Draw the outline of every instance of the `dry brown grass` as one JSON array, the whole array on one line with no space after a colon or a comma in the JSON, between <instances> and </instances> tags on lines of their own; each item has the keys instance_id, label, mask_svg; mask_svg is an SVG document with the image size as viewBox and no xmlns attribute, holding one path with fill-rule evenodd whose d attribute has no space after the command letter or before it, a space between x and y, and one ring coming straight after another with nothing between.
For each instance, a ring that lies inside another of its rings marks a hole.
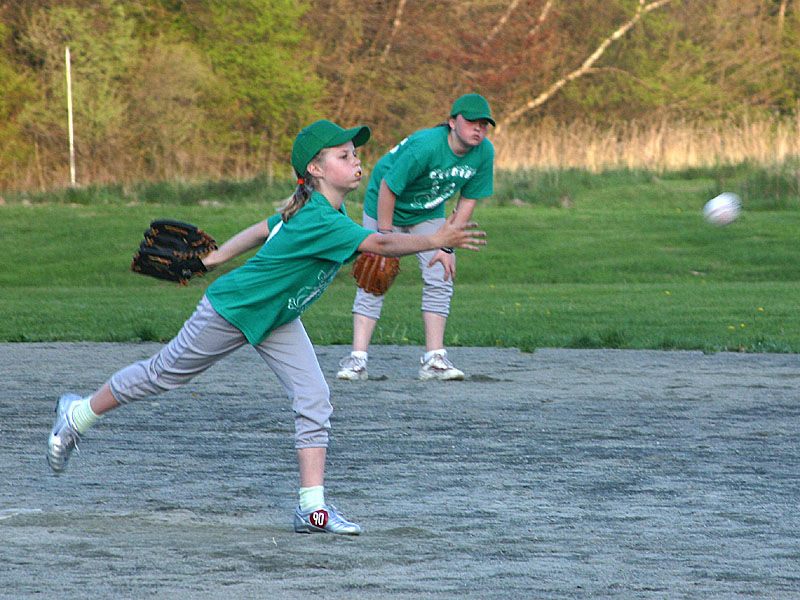
<instances>
[{"instance_id":1,"label":"dry brown grass","mask_svg":"<svg viewBox=\"0 0 800 600\"><path fill-rule=\"evenodd\" d=\"M642 169L658 172L719 165L748 163L758 166L770 166L800 157L800 116L778 120L733 121L705 124L686 121L632 122L605 127L586 121L574 121L565 125L547 119L526 129L508 129L490 135L496 149L496 166L502 170L582 168L595 173L612 169ZM264 175L288 173L288 167L282 163L269 164L265 156L242 153L235 158L211 155L203 148L187 148L163 161L156 161L157 170L133 163L125 152L103 160L92 160L80 156L78 162L78 185L126 184L147 181L196 181L245 180ZM63 151L58 158L33 153L30 164L0 165L0 190L13 191L59 189L68 187L68 170ZM379 157L370 155L367 163Z\"/></svg>"},{"instance_id":2,"label":"dry brown grass","mask_svg":"<svg viewBox=\"0 0 800 600\"><path fill-rule=\"evenodd\" d=\"M770 165L800 156L800 117L794 119L729 122L714 124L699 124L687 122L630 123L608 127L578 121L565 125L544 121L527 129L507 130L491 137L496 149L496 166L502 169L553 168L581 168L593 172L622 168L653 170L657 172L687 168L748 162L760 165Z\"/></svg>"}]
</instances>

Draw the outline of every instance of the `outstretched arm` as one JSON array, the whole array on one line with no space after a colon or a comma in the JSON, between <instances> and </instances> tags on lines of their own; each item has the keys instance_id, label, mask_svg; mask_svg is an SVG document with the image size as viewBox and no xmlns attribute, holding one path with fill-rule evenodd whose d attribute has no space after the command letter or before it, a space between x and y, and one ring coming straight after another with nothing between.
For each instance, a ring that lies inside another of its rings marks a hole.
<instances>
[{"instance_id":1,"label":"outstretched arm","mask_svg":"<svg viewBox=\"0 0 800 600\"><path fill-rule=\"evenodd\" d=\"M246 252L263 244L269 236L269 230L268 221L265 220L242 231L231 238L227 241L217 250L212 252L202 259L205 266L210 269L230 260Z\"/></svg>"},{"instance_id":2,"label":"outstretched arm","mask_svg":"<svg viewBox=\"0 0 800 600\"><path fill-rule=\"evenodd\" d=\"M456 213L453 213L445 222L439 230L430 235L418 235L397 233L381 234L377 233L369 235L359 246L357 250L388 256L401 256L413 254L419 252L444 247L457 247L477 251L481 246L486 244L485 238L486 234L482 231L475 231L477 224L472 222L461 224L455 224Z\"/></svg>"}]
</instances>

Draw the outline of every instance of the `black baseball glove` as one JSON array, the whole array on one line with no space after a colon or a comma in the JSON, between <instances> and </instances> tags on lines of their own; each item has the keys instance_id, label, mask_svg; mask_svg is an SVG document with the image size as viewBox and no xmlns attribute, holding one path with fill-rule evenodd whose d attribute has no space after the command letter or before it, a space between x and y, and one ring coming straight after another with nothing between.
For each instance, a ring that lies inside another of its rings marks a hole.
<instances>
[{"instance_id":1,"label":"black baseball glove","mask_svg":"<svg viewBox=\"0 0 800 600\"><path fill-rule=\"evenodd\" d=\"M192 277L204 275L208 271L201 259L218 247L215 239L198 227L184 222L163 219L153 221L148 230L144 232L144 238L133 258L131 270L141 274L176 282L183 286L187 285Z\"/></svg>"}]
</instances>

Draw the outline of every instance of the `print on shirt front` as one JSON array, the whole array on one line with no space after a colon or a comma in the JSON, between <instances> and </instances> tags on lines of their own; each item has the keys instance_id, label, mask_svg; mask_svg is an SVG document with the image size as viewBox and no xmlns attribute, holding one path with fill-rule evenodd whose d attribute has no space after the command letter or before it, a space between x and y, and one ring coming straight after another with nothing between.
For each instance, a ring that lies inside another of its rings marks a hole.
<instances>
[{"instance_id":1,"label":"print on shirt front","mask_svg":"<svg viewBox=\"0 0 800 600\"><path fill-rule=\"evenodd\" d=\"M450 198L468 181L477 173L476 169L469 167L457 167L446 169L435 169L429 172L428 179L432 181L430 193L424 194L419 194L410 202L410 206L414 209L427 210L434 208Z\"/></svg>"},{"instance_id":2,"label":"print on shirt front","mask_svg":"<svg viewBox=\"0 0 800 600\"><path fill-rule=\"evenodd\" d=\"M308 202L285 224L279 214L269 218L270 235L261 249L242 266L220 277L207 289L207 297L216 311L244 333L250 343L257 344L264 340L275 328L296 319L318 299L334 278L342 264L352 261L358 253L358 247L365 238L373 232L354 223L347 215L343 204L339 210L334 209L324 196L315 191Z\"/></svg>"},{"instance_id":3,"label":"print on shirt front","mask_svg":"<svg viewBox=\"0 0 800 600\"><path fill-rule=\"evenodd\" d=\"M377 220L378 197L383 183L396 195L392 225L399 226L409 226L433 219L444 217L446 201L460 192L463 197L475 200L493 195L493 170L494 150L490 141L486 139L463 155L454 154L448 143L448 127L437 127L418 131L404 139L383 156L375 165L365 194L364 213Z\"/></svg>"},{"instance_id":4,"label":"print on shirt front","mask_svg":"<svg viewBox=\"0 0 800 600\"><path fill-rule=\"evenodd\" d=\"M296 294L290 295L287 304L287 310L298 311L298 316L308 308L312 302L318 298L325 290L335 277L339 269L339 265L335 265L330 268L320 270L317 276L317 284L312 286L303 286ZM271 231L267 240L268 243L282 228L283 222L281 219Z\"/></svg>"},{"instance_id":5,"label":"print on shirt front","mask_svg":"<svg viewBox=\"0 0 800 600\"><path fill-rule=\"evenodd\" d=\"M304 312L308 306L322 294L335 277L340 267L338 264L327 270L323 269L317 274L318 283L313 286L304 286L294 295L289 298L287 304L287 308L298 312L298 316Z\"/></svg>"}]
</instances>

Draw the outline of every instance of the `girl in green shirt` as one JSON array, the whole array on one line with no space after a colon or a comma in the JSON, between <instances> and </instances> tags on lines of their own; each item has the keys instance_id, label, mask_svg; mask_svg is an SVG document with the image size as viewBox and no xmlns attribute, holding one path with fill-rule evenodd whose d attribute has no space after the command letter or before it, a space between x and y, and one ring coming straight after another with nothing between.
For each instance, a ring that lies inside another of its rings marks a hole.
<instances>
[{"instance_id":1,"label":"girl in green shirt","mask_svg":"<svg viewBox=\"0 0 800 600\"><path fill-rule=\"evenodd\" d=\"M399 256L445 245L478 250L485 234L473 230L474 224L454 224L452 219L436 232L426 236L380 235L355 223L345 213L344 196L359 186L363 174L356 149L370 138L370 130L364 126L345 130L330 121L320 120L300 131L295 141L291 158L299 184L283 211L239 233L203 260L210 269L259 246L259 251L242 266L215 281L175 338L154 356L119 370L90 397L66 394L57 401L55 423L48 442L47 460L54 471L61 472L80 438L106 411L179 387L243 345L251 344L280 380L293 404L295 419L295 440L300 472L299 504L294 516L295 532L359 535L361 527L345 518L325 501L323 485L331 410L328 388L300 316L324 291L342 265L353 260L360 252Z\"/></svg>"},{"instance_id":2,"label":"girl in green shirt","mask_svg":"<svg viewBox=\"0 0 800 600\"><path fill-rule=\"evenodd\" d=\"M493 195L493 146L486 137L489 125L494 125L488 102L479 94L467 94L454 101L448 121L437 127L417 131L402 141L379 160L372 172L365 197L363 221L364 226L382 233L400 232L414 234L427 234L439 228L444 221L446 201L460 192L455 215L456 223L470 222L477 200ZM421 309L425 329L426 351L420 362L419 379L457 380L464 378L464 373L452 365L444 347L444 332L450 308L456 264L453 248L447 246L416 254L423 281ZM353 307L353 345L351 354L343 359L336 377L348 380L367 380L368 347L381 312L385 295L375 295L358 288Z\"/></svg>"}]
</instances>

